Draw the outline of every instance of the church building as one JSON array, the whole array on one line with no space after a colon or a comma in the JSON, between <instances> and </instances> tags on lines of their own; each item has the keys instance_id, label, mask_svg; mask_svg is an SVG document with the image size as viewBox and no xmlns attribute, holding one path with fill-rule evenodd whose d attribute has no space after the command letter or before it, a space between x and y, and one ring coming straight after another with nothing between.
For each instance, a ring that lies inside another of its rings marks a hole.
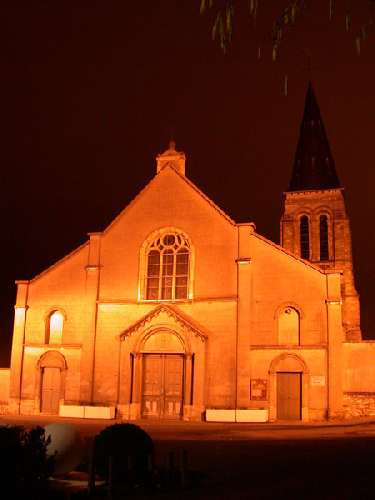
<instances>
[{"instance_id":1,"label":"church building","mask_svg":"<svg viewBox=\"0 0 375 500\"><path fill-rule=\"evenodd\" d=\"M29 281L18 281L9 384L8 413L27 415L54 414L85 417L106 416L132 420L141 418L230 421L318 420L375 414L375 343L361 338L359 300L354 281L350 223L341 186L313 89L309 84L289 190L283 194L283 212L280 225L280 245L258 234L254 222L237 223L190 181L185 171L185 154L177 151L173 141L165 152L156 157L156 175L103 232L90 233L85 243L51 267Z\"/></svg>"}]
</instances>

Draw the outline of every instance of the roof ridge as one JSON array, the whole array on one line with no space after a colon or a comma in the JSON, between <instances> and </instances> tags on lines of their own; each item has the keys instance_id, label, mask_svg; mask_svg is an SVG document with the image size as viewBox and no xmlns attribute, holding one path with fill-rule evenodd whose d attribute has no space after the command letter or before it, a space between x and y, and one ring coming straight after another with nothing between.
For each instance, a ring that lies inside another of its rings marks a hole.
<instances>
[{"instance_id":1,"label":"roof ridge","mask_svg":"<svg viewBox=\"0 0 375 500\"><path fill-rule=\"evenodd\" d=\"M86 246L89 245L89 239L82 244L77 247L61 258L36 275L32 278L30 280L30 284L35 281L36 281L43 276L72 256L76 253L77 253Z\"/></svg>"},{"instance_id":2,"label":"roof ridge","mask_svg":"<svg viewBox=\"0 0 375 500\"><path fill-rule=\"evenodd\" d=\"M166 165L166 166L150 179L150 180L130 201L112 221L103 231L103 234L107 233L117 222L128 209L138 200L140 196L148 190L153 182L155 182L159 175L163 175L161 174L168 169L172 171L180 178L184 181L192 188L203 198L217 211L229 222L233 225L236 225L235 221L228 215L219 207L189 179L184 175L179 172L174 168L170 165Z\"/></svg>"},{"instance_id":3,"label":"roof ridge","mask_svg":"<svg viewBox=\"0 0 375 500\"><path fill-rule=\"evenodd\" d=\"M280 250L287 255L294 258L296 260L318 271L322 274L327 274L320 267L314 264L309 261L302 258L278 244L259 234L259 233L254 232L250 234L255 236L259 239L267 243L277 249Z\"/></svg>"}]
</instances>

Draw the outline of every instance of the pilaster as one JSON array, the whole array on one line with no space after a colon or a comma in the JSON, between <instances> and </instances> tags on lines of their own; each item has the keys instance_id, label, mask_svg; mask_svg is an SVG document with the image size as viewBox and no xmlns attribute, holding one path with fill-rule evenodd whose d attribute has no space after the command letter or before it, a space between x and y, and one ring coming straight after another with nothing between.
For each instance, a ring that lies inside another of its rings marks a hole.
<instances>
[{"instance_id":1,"label":"pilaster","mask_svg":"<svg viewBox=\"0 0 375 500\"><path fill-rule=\"evenodd\" d=\"M343 349L344 333L342 325L342 317L341 282L340 273L331 273L327 275L327 298L326 302L327 312L327 332L328 340L327 361L328 383L328 417L331 418L342 416L343 406Z\"/></svg>"},{"instance_id":2,"label":"pilaster","mask_svg":"<svg viewBox=\"0 0 375 500\"><path fill-rule=\"evenodd\" d=\"M15 310L11 359L10 376L9 409L10 414L20 414L20 405L22 390L23 360L24 354L25 332L26 321L29 281L16 281L17 289L17 293Z\"/></svg>"},{"instance_id":3,"label":"pilaster","mask_svg":"<svg viewBox=\"0 0 375 500\"><path fill-rule=\"evenodd\" d=\"M95 361L96 328L97 320L97 301L99 296L100 276L100 243L101 233L89 233L90 240L89 243L89 254L86 269L85 301L84 306L86 321L86 330L83 335L82 352L80 394L81 404L91 404L94 399L94 383Z\"/></svg>"},{"instance_id":4,"label":"pilaster","mask_svg":"<svg viewBox=\"0 0 375 500\"><path fill-rule=\"evenodd\" d=\"M251 314L252 292L252 273L251 250L251 234L255 229L254 224L238 224L238 256L236 260L237 266L237 277L238 281L237 286L237 318L236 353L236 408L248 408L250 401L250 384L251 362L250 356L251 332Z\"/></svg>"}]
</instances>

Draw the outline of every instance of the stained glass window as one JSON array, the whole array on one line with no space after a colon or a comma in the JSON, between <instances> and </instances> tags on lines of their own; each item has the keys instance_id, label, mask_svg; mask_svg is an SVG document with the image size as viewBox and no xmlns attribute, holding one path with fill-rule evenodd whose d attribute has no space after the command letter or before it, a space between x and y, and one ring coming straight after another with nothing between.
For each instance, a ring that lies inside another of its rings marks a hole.
<instances>
[{"instance_id":1,"label":"stained glass window","mask_svg":"<svg viewBox=\"0 0 375 500\"><path fill-rule=\"evenodd\" d=\"M146 294L146 299L151 300L171 300L186 299L188 295L189 267L189 261L190 253L189 244L185 237L180 234L168 233L155 240L149 248L147 259Z\"/></svg>"}]
</instances>

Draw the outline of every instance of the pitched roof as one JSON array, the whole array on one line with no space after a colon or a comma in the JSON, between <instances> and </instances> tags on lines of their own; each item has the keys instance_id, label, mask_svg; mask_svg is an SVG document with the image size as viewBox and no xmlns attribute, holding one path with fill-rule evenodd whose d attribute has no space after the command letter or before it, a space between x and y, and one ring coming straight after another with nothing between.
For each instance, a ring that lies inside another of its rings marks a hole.
<instances>
[{"instance_id":1,"label":"pitched roof","mask_svg":"<svg viewBox=\"0 0 375 500\"><path fill-rule=\"evenodd\" d=\"M304 112L302 122L300 128L300 134L296 152L292 175L288 191L317 190L335 188L340 188L340 183L335 168L335 164L331 152L320 111L311 82L310 81L307 91Z\"/></svg>"},{"instance_id":2,"label":"pitched roof","mask_svg":"<svg viewBox=\"0 0 375 500\"><path fill-rule=\"evenodd\" d=\"M326 274L326 271L320 267L318 265L314 264L308 260L306 260L290 251L280 245L277 244L256 232L253 232L252 235L260 240L273 247L277 250L282 252L288 256L293 258L295 260L317 271L322 274Z\"/></svg>"},{"instance_id":3,"label":"pitched roof","mask_svg":"<svg viewBox=\"0 0 375 500\"><path fill-rule=\"evenodd\" d=\"M169 170L173 172L184 182L189 186L212 207L225 219L232 225L235 226L236 224L234 220L228 215L206 195L190 180L184 175L177 171L174 167L170 165L166 165L163 169L158 172L144 187L103 231L104 235L106 233L120 220L124 213L126 213L135 202L139 200L144 193L148 191L151 187L157 180L160 175L163 175L164 172Z\"/></svg>"}]
</instances>

